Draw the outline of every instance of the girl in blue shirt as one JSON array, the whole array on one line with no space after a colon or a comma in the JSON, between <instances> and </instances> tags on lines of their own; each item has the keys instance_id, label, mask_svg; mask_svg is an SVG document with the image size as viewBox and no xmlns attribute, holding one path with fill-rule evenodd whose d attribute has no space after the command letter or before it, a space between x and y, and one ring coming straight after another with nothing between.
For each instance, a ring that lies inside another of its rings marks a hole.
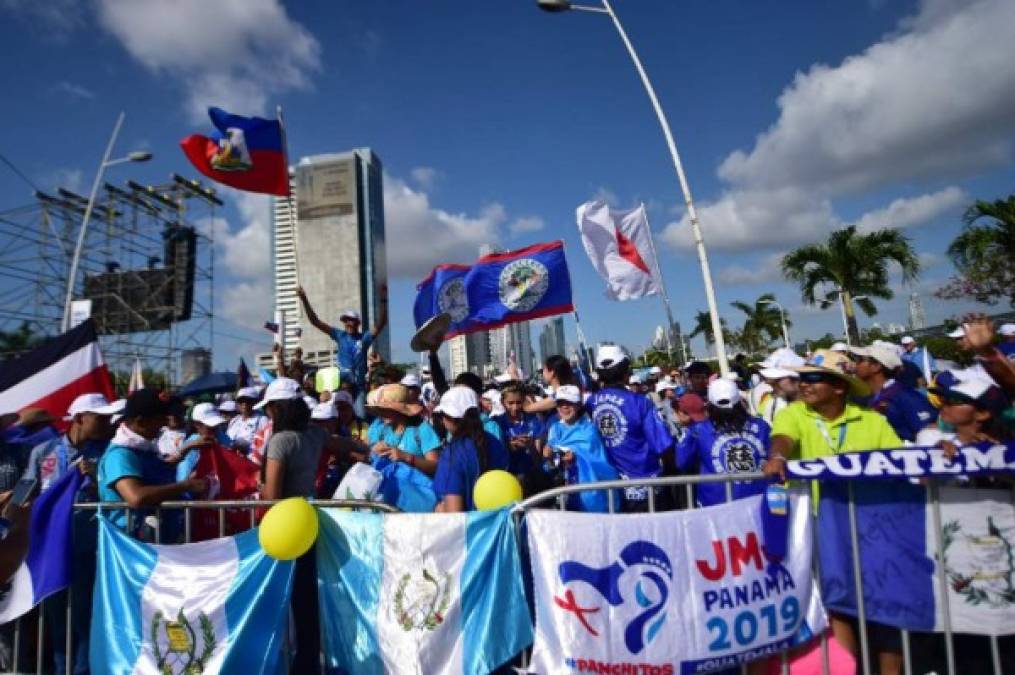
<instances>
[{"instance_id":1,"label":"girl in blue shirt","mask_svg":"<svg viewBox=\"0 0 1015 675\"><path fill-rule=\"evenodd\" d=\"M479 399L475 392L467 386L457 385L449 389L443 396L435 412L441 414L449 437L439 457L433 487L437 499L436 512L449 513L475 510L473 499L473 490L476 482L481 474L490 469L506 469L508 464L506 451L498 439L484 430L479 411Z\"/></svg>"}]
</instances>

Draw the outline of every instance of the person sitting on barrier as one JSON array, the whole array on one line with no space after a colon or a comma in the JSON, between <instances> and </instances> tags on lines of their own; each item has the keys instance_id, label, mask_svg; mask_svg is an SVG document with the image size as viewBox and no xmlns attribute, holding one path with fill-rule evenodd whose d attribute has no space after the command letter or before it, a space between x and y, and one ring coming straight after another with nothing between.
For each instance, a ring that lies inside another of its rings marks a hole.
<instances>
[{"instance_id":1,"label":"person sitting on barrier","mask_svg":"<svg viewBox=\"0 0 1015 675\"><path fill-rule=\"evenodd\" d=\"M808 459L847 452L900 448L903 444L884 416L850 402L850 398L863 398L871 393L866 384L851 374L852 365L844 354L822 349L814 352L805 366L797 368L800 375L800 399L778 412L772 425L770 455L763 467L765 474L786 480L785 468L788 458ZM898 630L867 621L878 655L881 673L886 675L900 672L902 661L901 644ZM860 655L852 617L836 612L829 612L834 637L855 656ZM817 500L817 485L812 483L812 493Z\"/></svg>"},{"instance_id":2,"label":"person sitting on barrier","mask_svg":"<svg viewBox=\"0 0 1015 675\"><path fill-rule=\"evenodd\" d=\"M186 494L203 495L207 490L207 483L204 479L190 478L175 482L175 468L158 457L156 442L168 411L168 399L154 389L144 388L134 392L127 398L122 421L98 466L99 497L101 502L126 502L131 510L113 509L108 511L110 521L131 535L141 539L152 540L152 535L145 517L152 507ZM171 528L162 532L164 541L172 541Z\"/></svg>"},{"instance_id":3,"label":"person sitting on barrier","mask_svg":"<svg viewBox=\"0 0 1015 675\"><path fill-rule=\"evenodd\" d=\"M893 346L882 343L877 343L867 347L851 347L851 353L855 359L855 374L870 388L871 396L863 400L864 405L884 415L899 437L906 441L914 442L919 431L935 422L938 414L927 398L915 389L895 379L895 374L903 365L903 361Z\"/></svg>"},{"instance_id":4,"label":"person sitting on barrier","mask_svg":"<svg viewBox=\"0 0 1015 675\"><path fill-rule=\"evenodd\" d=\"M618 345L603 345L596 354L596 367L601 389L591 394L586 401L586 408L602 436L610 462L625 481L657 477L662 473L662 458L673 448L674 440L660 414L648 397L629 391L626 387L631 369L630 357ZM623 492L622 507L625 512L644 512L649 510L649 488L643 486L627 487ZM655 489L655 497L662 495L663 491Z\"/></svg>"},{"instance_id":5,"label":"person sitting on barrier","mask_svg":"<svg viewBox=\"0 0 1015 675\"><path fill-rule=\"evenodd\" d=\"M462 385L454 385L442 396L435 412L441 415L448 437L439 455L433 486L437 501L435 512L448 513L474 510L473 491L476 482L484 471L495 469L506 469L508 465L507 452L497 438L485 430L479 411L479 397L472 388Z\"/></svg>"},{"instance_id":6,"label":"person sitting on barrier","mask_svg":"<svg viewBox=\"0 0 1015 675\"><path fill-rule=\"evenodd\" d=\"M693 426L676 447L676 464L679 471L687 472L696 468L701 475L757 472L768 455L770 439L770 427L763 419L748 415L736 383L728 379L720 378L710 382L708 390L708 418ZM696 486L696 499L698 506L709 506L727 502L727 485L732 485L729 494L734 500L766 492L766 481L760 480L727 483L705 483Z\"/></svg>"},{"instance_id":7,"label":"person sitting on barrier","mask_svg":"<svg viewBox=\"0 0 1015 675\"><path fill-rule=\"evenodd\" d=\"M249 454L254 437L269 424L269 419L254 407L260 397L258 387L243 387L237 392L236 401L238 413L228 424L226 432L232 441L233 447L245 454Z\"/></svg>"}]
</instances>

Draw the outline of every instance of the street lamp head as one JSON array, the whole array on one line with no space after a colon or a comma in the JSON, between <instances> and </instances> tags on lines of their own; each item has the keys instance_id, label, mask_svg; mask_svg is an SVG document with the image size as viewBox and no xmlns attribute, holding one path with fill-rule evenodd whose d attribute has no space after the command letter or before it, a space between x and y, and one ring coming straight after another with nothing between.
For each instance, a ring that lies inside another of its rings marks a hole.
<instances>
[{"instance_id":1,"label":"street lamp head","mask_svg":"<svg viewBox=\"0 0 1015 675\"><path fill-rule=\"evenodd\" d=\"M145 162L150 160L153 156L151 152L143 151L136 151L128 154L129 161L134 162Z\"/></svg>"},{"instance_id":2,"label":"street lamp head","mask_svg":"<svg viewBox=\"0 0 1015 675\"><path fill-rule=\"evenodd\" d=\"M538 7L543 10L549 12L562 12L571 9L571 4L570 0L537 0Z\"/></svg>"}]
</instances>

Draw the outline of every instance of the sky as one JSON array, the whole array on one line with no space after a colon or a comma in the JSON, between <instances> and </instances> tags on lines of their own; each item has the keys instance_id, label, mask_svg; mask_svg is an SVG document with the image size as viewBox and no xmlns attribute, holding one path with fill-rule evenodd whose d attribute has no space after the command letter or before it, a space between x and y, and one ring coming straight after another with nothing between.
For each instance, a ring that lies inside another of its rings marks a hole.
<instances>
[{"instance_id":1,"label":"sky","mask_svg":"<svg viewBox=\"0 0 1015 675\"><path fill-rule=\"evenodd\" d=\"M596 197L622 209L645 202L675 317L685 328L707 304L682 195L655 115L614 27L602 13L542 13L533 0L495 2L279 0L0 0L0 87L5 93L0 152L44 190L61 185L85 193L118 111L127 116L116 150L149 149L152 162L108 169L107 181L163 182L170 172L197 177L177 146L186 135L211 131L205 109L214 104L239 114L270 115L280 103L285 111L291 158L370 146L383 161L394 358L407 361L415 285L436 263L473 261L484 242L508 249L564 238L583 330L591 342L614 340L640 352L665 320L660 298L612 303L582 250L575 223L575 207ZM638 51L668 116L698 210L722 315L736 328L743 319L729 304L772 291L788 310L794 341L842 331L839 310L803 306L798 288L782 279L777 260L794 246L822 241L831 230L856 222L862 231L892 226L911 238L925 269L910 288L896 278L896 299L876 302L880 313L859 323L906 323L908 293L920 292L930 324L976 307L968 303L939 301L930 295L954 272L945 254L972 199L999 199L1015 191L1015 69L1011 57L1015 4L1009 0L871 0L867 2L614 0L614 7ZM214 224L216 259L214 366L225 370L271 345L262 323L272 315L270 199L222 187L225 204ZM0 165L0 211L30 203L31 188ZM574 322L567 320L568 341L574 343Z\"/></svg>"}]
</instances>

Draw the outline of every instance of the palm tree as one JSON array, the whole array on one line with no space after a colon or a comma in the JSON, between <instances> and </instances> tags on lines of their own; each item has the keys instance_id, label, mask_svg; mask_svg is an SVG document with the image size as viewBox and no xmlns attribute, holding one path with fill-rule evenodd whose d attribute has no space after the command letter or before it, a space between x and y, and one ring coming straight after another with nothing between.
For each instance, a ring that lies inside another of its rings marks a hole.
<instances>
[{"instance_id":1,"label":"palm tree","mask_svg":"<svg viewBox=\"0 0 1015 675\"><path fill-rule=\"evenodd\" d=\"M715 341L710 315L708 311L698 311L694 318L694 328L688 335L689 338L693 338L699 335L703 335L707 345L711 346ZM729 333L726 322L724 318L720 318L720 323L723 331L724 339Z\"/></svg>"},{"instance_id":2,"label":"palm tree","mask_svg":"<svg viewBox=\"0 0 1015 675\"><path fill-rule=\"evenodd\" d=\"M973 297L978 301L992 304L1007 297L1009 304L1015 306L1015 195L1010 195L1007 199L990 202L978 200L967 209L963 217L965 228L953 241L946 251L961 276L952 278L950 282L936 293L937 297L948 298ZM984 218L991 219L987 224L978 223Z\"/></svg>"},{"instance_id":3,"label":"palm tree","mask_svg":"<svg viewBox=\"0 0 1015 675\"><path fill-rule=\"evenodd\" d=\"M746 317L744 324L739 333L739 346L748 352L753 354L766 350L772 341L782 339L781 313L774 305L766 303L776 301L773 293L765 293L757 298L752 305L741 301L736 301L730 304L742 312ZM787 327L791 323L787 320Z\"/></svg>"},{"instance_id":4,"label":"palm tree","mask_svg":"<svg viewBox=\"0 0 1015 675\"><path fill-rule=\"evenodd\" d=\"M920 271L920 263L909 239L896 230L884 229L864 234L858 233L855 224L831 233L827 243L803 246L788 253L780 263L785 277L799 284L804 302L827 308L841 296L847 320L848 334L852 341L859 343L859 334L854 308L854 296L868 296L855 302L869 316L876 314L876 308L870 298L890 299L895 296L890 286L889 263L896 262L901 269L903 281L909 282L917 278Z\"/></svg>"},{"instance_id":5,"label":"palm tree","mask_svg":"<svg viewBox=\"0 0 1015 675\"><path fill-rule=\"evenodd\" d=\"M37 335L28 322L23 322L18 328L12 331L0 331L0 360L14 357L33 348L41 341L41 338Z\"/></svg>"}]
</instances>

